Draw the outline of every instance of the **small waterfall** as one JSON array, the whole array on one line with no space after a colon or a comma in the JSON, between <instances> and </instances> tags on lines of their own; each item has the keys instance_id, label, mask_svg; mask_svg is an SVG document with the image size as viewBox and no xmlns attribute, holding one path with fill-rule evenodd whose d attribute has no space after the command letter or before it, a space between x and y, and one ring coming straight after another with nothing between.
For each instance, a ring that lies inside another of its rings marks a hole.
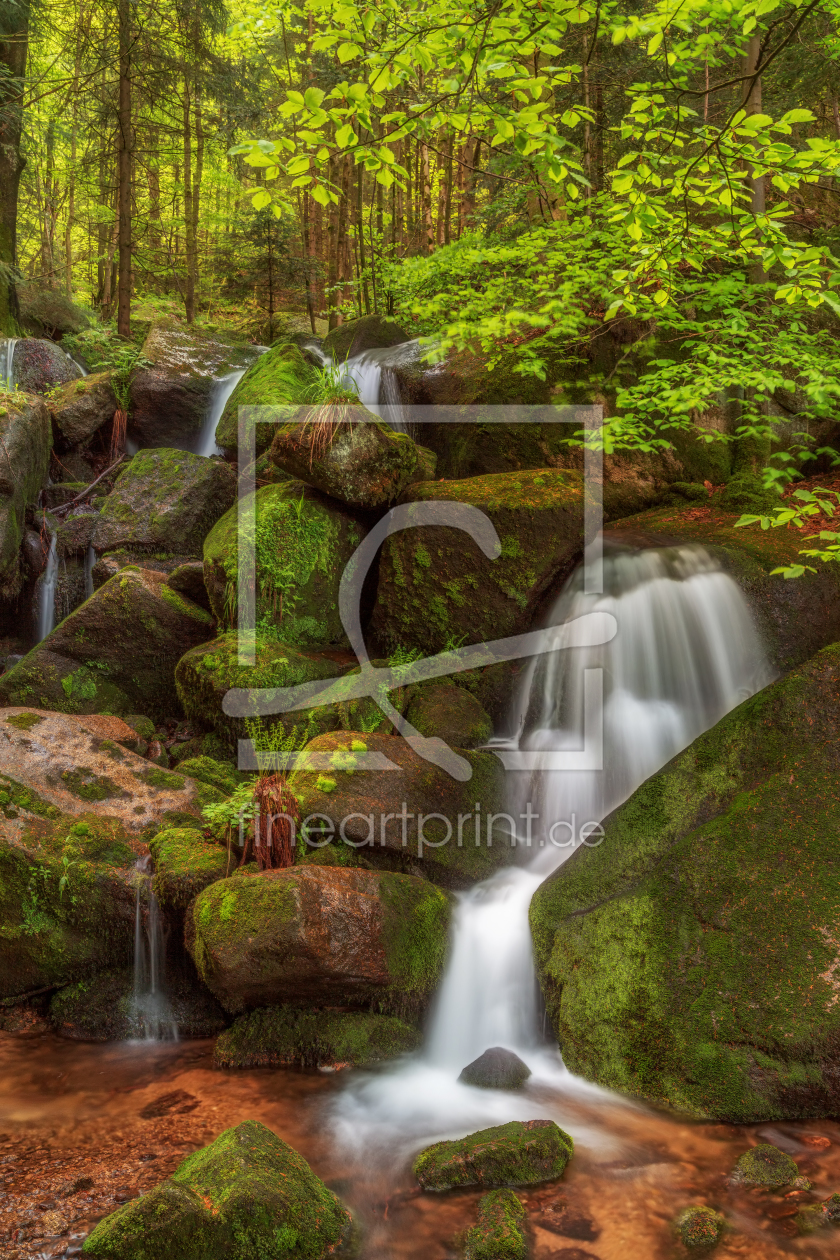
<instances>
[{"instance_id":1,"label":"small waterfall","mask_svg":"<svg viewBox=\"0 0 840 1260\"><path fill-rule=\"evenodd\" d=\"M133 1015L140 1039L153 1041L178 1040L178 1027L173 1018L163 985L164 941L163 920L152 887L152 870L151 859L147 857L138 860L134 867L137 873L135 913ZM142 909L142 895L145 890L148 904L147 922L144 928Z\"/></svg>"},{"instance_id":2,"label":"small waterfall","mask_svg":"<svg viewBox=\"0 0 840 1260\"><path fill-rule=\"evenodd\" d=\"M14 354L18 338L0 339L0 381L3 387L9 390L14 389Z\"/></svg>"},{"instance_id":3,"label":"small waterfall","mask_svg":"<svg viewBox=\"0 0 840 1260\"><path fill-rule=\"evenodd\" d=\"M432 1015L424 1051L385 1075L362 1077L339 1097L334 1108L335 1136L350 1149L399 1143L407 1150L427 1141L510 1120L531 1118L532 1102L524 1095L478 1090L457 1083L460 1069L493 1045L515 1050L532 1067L534 1084L567 1091L595 1089L571 1077L544 1039L528 919L530 898L545 877L575 851L583 824L599 822L672 757L734 707L772 680L772 673L742 592L701 547L606 553L603 595L584 594L581 570L573 576L551 610L552 626L595 610L614 615L619 630L610 644L551 652L553 630L546 631L547 653L533 660L511 714L511 733L491 745L502 759L519 749L580 749L583 741L584 670L603 670L604 770L508 771L508 812L515 817L537 816L528 866L507 868L457 898L451 954Z\"/></svg>"},{"instance_id":4,"label":"small waterfall","mask_svg":"<svg viewBox=\"0 0 840 1260\"><path fill-rule=\"evenodd\" d=\"M57 536L54 530L50 528L50 541L46 566L37 583L35 606L35 644L42 642L53 631L56 621L56 591L58 576Z\"/></svg>"},{"instance_id":5,"label":"small waterfall","mask_svg":"<svg viewBox=\"0 0 840 1260\"><path fill-rule=\"evenodd\" d=\"M207 457L222 453L216 442L215 433L224 408L237 385L245 374L245 369L232 372L224 377L214 381L211 391L206 417L197 436L190 445L190 449L196 454Z\"/></svg>"},{"instance_id":6,"label":"small waterfall","mask_svg":"<svg viewBox=\"0 0 840 1260\"><path fill-rule=\"evenodd\" d=\"M402 431L408 431L394 363L399 361L408 354L412 356L416 353L416 341L389 347L384 347L365 351L346 362L342 368L342 379L348 383L352 382L359 395L361 403L395 429Z\"/></svg>"},{"instance_id":7,"label":"small waterfall","mask_svg":"<svg viewBox=\"0 0 840 1260\"><path fill-rule=\"evenodd\" d=\"M91 543L88 547L85 559L84 580L84 598L88 600L94 593L93 570L96 559L96 554L93 546Z\"/></svg>"}]
</instances>

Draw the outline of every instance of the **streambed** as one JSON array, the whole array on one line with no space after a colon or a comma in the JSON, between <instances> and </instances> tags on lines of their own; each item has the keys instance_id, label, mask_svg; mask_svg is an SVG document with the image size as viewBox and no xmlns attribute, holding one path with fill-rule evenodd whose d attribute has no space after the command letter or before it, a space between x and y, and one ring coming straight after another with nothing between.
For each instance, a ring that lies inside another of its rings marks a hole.
<instances>
[{"instance_id":1,"label":"streambed","mask_svg":"<svg viewBox=\"0 0 840 1260\"><path fill-rule=\"evenodd\" d=\"M415 1191L408 1157L375 1141L352 1156L334 1139L335 1106L348 1087L348 1074L289 1069L224 1072L213 1069L211 1042L92 1045L59 1040L34 1021L28 1033L0 1033L0 1254L8 1260L77 1255L95 1221L163 1179L186 1155L246 1118L258 1118L296 1148L351 1208L365 1231L361 1260L456 1260L458 1235L473 1222L478 1190L428 1196ZM840 1186L840 1124L830 1121L741 1126L698 1124L628 1103L559 1072L550 1086L536 1073L521 1102L534 1115L554 1118L575 1136L576 1154L561 1182L522 1192L533 1231L535 1260L666 1260L679 1254L668 1224L684 1205L703 1201L724 1210L733 1229L714 1255L755 1260L836 1254L836 1235L799 1240L792 1220L799 1202L813 1198L801 1192L778 1194L729 1188L725 1178L740 1153L755 1140L768 1140L790 1151L821 1199Z\"/></svg>"}]
</instances>

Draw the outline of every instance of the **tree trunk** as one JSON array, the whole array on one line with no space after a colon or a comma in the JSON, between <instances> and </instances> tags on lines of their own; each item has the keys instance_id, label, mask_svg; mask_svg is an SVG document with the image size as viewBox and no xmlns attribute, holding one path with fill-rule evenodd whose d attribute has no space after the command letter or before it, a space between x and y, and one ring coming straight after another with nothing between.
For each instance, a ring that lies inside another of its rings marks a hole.
<instances>
[{"instance_id":1,"label":"tree trunk","mask_svg":"<svg viewBox=\"0 0 840 1260\"><path fill-rule=\"evenodd\" d=\"M20 151L23 112L22 97L28 45L30 0L22 0L13 11L8 5L0 5L0 332L9 336L17 332L18 302L15 285L17 266L17 247L16 236L19 182L24 163Z\"/></svg>"},{"instance_id":2,"label":"tree trunk","mask_svg":"<svg viewBox=\"0 0 840 1260\"><path fill-rule=\"evenodd\" d=\"M194 227L192 173L192 124L190 74L185 70L183 90L183 146L184 168L183 186L186 264L186 284L184 300L187 323L192 324L194 320L195 276L195 250L196 246Z\"/></svg>"},{"instance_id":3,"label":"tree trunk","mask_svg":"<svg viewBox=\"0 0 840 1260\"><path fill-rule=\"evenodd\" d=\"M340 248L339 231L339 203L330 202L328 225L328 265L327 286L328 326L330 330L336 328L339 322L337 308L338 302L337 291ZM335 186L337 159L334 153L329 161L329 178L331 186Z\"/></svg>"},{"instance_id":4,"label":"tree trunk","mask_svg":"<svg viewBox=\"0 0 840 1260\"><path fill-rule=\"evenodd\" d=\"M119 335L126 338L130 336L131 292L132 216L132 195L131 180L133 141L131 99L131 0L118 0L119 49L118 171L119 179L118 232L119 281L118 286L117 330Z\"/></svg>"},{"instance_id":5,"label":"tree trunk","mask_svg":"<svg viewBox=\"0 0 840 1260\"><path fill-rule=\"evenodd\" d=\"M432 195L429 150L427 144L422 144L421 149L422 175L422 212L424 233L423 250L424 254L429 255L434 251L434 231L432 213Z\"/></svg>"}]
</instances>

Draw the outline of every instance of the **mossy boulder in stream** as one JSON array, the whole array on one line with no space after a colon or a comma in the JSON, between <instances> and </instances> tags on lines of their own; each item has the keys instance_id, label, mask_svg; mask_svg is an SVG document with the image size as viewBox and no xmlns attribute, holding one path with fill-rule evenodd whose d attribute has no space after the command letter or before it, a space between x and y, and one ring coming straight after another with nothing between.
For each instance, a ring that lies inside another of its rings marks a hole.
<instances>
[{"instance_id":1,"label":"mossy boulder in stream","mask_svg":"<svg viewBox=\"0 0 840 1260\"><path fill-rule=\"evenodd\" d=\"M412 482L425 479L425 467L416 444L407 434L395 431L363 407L335 405L300 409L291 421L278 428L271 445L271 459L275 466L355 509L381 508L394 502Z\"/></svg>"},{"instance_id":2,"label":"mossy boulder in stream","mask_svg":"<svg viewBox=\"0 0 840 1260\"><path fill-rule=\"evenodd\" d=\"M691 1206L682 1211L675 1222L675 1230L680 1240L686 1248L710 1250L721 1240L725 1227L725 1217L708 1206Z\"/></svg>"},{"instance_id":3,"label":"mossy boulder in stream","mask_svg":"<svg viewBox=\"0 0 840 1260\"><path fill-rule=\"evenodd\" d=\"M423 1189L437 1191L470 1185L497 1186L520 1186L555 1180L561 1177L573 1153L573 1139L551 1120L537 1119L529 1121L516 1121L479 1131L459 1140L438 1142L420 1153L413 1165L414 1174Z\"/></svg>"},{"instance_id":4,"label":"mossy boulder in stream","mask_svg":"<svg viewBox=\"0 0 840 1260\"><path fill-rule=\"evenodd\" d=\"M371 314L344 322L328 332L323 342L323 351L331 355L336 362L342 363L369 350L397 345L406 342L410 339L410 334L406 332L393 320L378 314Z\"/></svg>"},{"instance_id":5,"label":"mossy boulder in stream","mask_svg":"<svg viewBox=\"0 0 840 1260\"><path fill-rule=\"evenodd\" d=\"M737 1161L731 1177L732 1183L753 1186L759 1186L770 1189L779 1189L793 1184L799 1178L799 1170L794 1160L787 1153L768 1143L761 1143L742 1154Z\"/></svg>"},{"instance_id":6,"label":"mossy boulder in stream","mask_svg":"<svg viewBox=\"0 0 840 1260\"><path fill-rule=\"evenodd\" d=\"M295 345L283 344L274 346L254 363L236 386L226 404L216 430L216 443L230 454L238 451L239 435L239 407L263 407L273 409L272 414L266 417L264 422L257 422L252 418L247 421L254 433L255 451L259 454L270 446L279 420L283 414L283 408L296 407L307 401L316 379L315 371Z\"/></svg>"},{"instance_id":7,"label":"mossy boulder in stream","mask_svg":"<svg viewBox=\"0 0 840 1260\"><path fill-rule=\"evenodd\" d=\"M0 704L26 705L69 713L144 713L156 719L167 719L177 710L174 682L175 667L185 648L207 638L215 624L209 614L166 585L165 575L150 570L128 567L109 580L0 679Z\"/></svg>"},{"instance_id":8,"label":"mossy boulder in stream","mask_svg":"<svg viewBox=\"0 0 840 1260\"><path fill-rule=\"evenodd\" d=\"M297 1064L309 1067L330 1066L365 1067L417 1049L422 1039L417 1030L399 1019L370 1012L343 1012L329 1009L309 1010L290 1007L266 1007L240 1017L218 1037L213 1051L216 1066L228 1068L275 1067Z\"/></svg>"},{"instance_id":9,"label":"mossy boulder in stream","mask_svg":"<svg viewBox=\"0 0 840 1260\"><path fill-rule=\"evenodd\" d=\"M63 451L87 442L103 425L112 420L118 404L111 382L110 370L90 375L83 379L72 381L50 395L47 403L57 435L57 442Z\"/></svg>"},{"instance_id":10,"label":"mossy boulder in stream","mask_svg":"<svg viewBox=\"0 0 840 1260\"><path fill-rule=\"evenodd\" d=\"M239 583L249 581L249 574L238 574L240 534L246 539L256 576L256 624L262 628L273 626L284 642L308 647L342 643L346 638L338 610L339 585L346 565L367 530L337 504L297 481L266 486L241 500L216 523L203 545L205 583L215 616L223 625L236 625Z\"/></svg>"},{"instance_id":11,"label":"mossy boulder in stream","mask_svg":"<svg viewBox=\"0 0 840 1260\"><path fill-rule=\"evenodd\" d=\"M583 539L584 486L579 473L540 469L472 478L463 481L424 483L410 488L411 498L421 504L451 502L475 507L487 515L497 531L501 549L497 559L489 559L464 529L426 524L391 534L383 546L372 629L388 650L409 645L432 654L453 643L489 641L531 629L539 601L570 571L581 551Z\"/></svg>"},{"instance_id":12,"label":"mossy boulder in stream","mask_svg":"<svg viewBox=\"0 0 840 1260\"><path fill-rule=\"evenodd\" d=\"M476 1223L466 1234L464 1254L465 1260L526 1260L529 1254L526 1211L518 1196L510 1189L498 1189L483 1195L479 1201Z\"/></svg>"},{"instance_id":13,"label":"mossy boulder in stream","mask_svg":"<svg viewBox=\"0 0 840 1260\"><path fill-rule=\"evenodd\" d=\"M166 1181L99 1222L84 1244L81 1255L102 1260L206 1260L256 1260L320 1260L341 1255L352 1240L353 1228L349 1212L315 1175L304 1158L259 1122L249 1119L235 1128L224 1131L211 1145L190 1155Z\"/></svg>"},{"instance_id":14,"label":"mossy boulder in stream","mask_svg":"<svg viewBox=\"0 0 840 1260\"><path fill-rule=\"evenodd\" d=\"M36 394L43 394L55 387L81 377L82 373L77 364L53 341L45 338L27 337L18 340L14 350L13 371L15 386L24 392Z\"/></svg>"},{"instance_id":15,"label":"mossy boulder in stream","mask_svg":"<svg viewBox=\"0 0 840 1260\"><path fill-rule=\"evenodd\" d=\"M183 910L201 892L212 883L225 878L230 874L231 861L225 848L205 838L203 831L196 828L183 827L167 829L157 834L148 844L155 863L155 870L152 885L156 898L163 909Z\"/></svg>"},{"instance_id":16,"label":"mossy boulder in stream","mask_svg":"<svg viewBox=\"0 0 840 1260\"><path fill-rule=\"evenodd\" d=\"M192 905L187 924L187 942L202 980L230 1013L237 1013L254 1006L295 1005L349 1005L402 1016L422 1010L434 992L443 970L451 905L447 895L427 881L393 873L307 866L234 876L205 888Z\"/></svg>"},{"instance_id":17,"label":"mossy boulder in stream","mask_svg":"<svg viewBox=\"0 0 840 1260\"><path fill-rule=\"evenodd\" d=\"M140 552L169 553L176 556L201 556L204 540L215 524L232 506L236 493L236 478L232 469L221 460L209 459L179 450L165 448L139 451L120 475L104 506L92 541L97 552L127 548Z\"/></svg>"},{"instance_id":18,"label":"mossy boulder in stream","mask_svg":"<svg viewBox=\"0 0 840 1260\"><path fill-rule=\"evenodd\" d=\"M738 707L644 784L605 821L601 846L579 850L535 892L530 913L537 967L549 1017L569 1070L600 1083L691 1114L739 1122L833 1114L840 1108L840 1013L836 978L840 946L840 647L836 644Z\"/></svg>"}]
</instances>

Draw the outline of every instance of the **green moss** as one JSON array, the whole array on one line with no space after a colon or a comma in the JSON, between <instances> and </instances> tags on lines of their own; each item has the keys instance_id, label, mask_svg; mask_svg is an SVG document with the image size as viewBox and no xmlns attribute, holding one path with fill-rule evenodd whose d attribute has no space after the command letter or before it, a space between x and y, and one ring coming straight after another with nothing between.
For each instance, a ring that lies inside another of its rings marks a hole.
<instances>
[{"instance_id":1,"label":"green moss","mask_svg":"<svg viewBox=\"0 0 840 1260\"><path fill-rule=\"evenodd\" d=\"M527 1223L525 1208L515 1193L508 1189L498 1189L483 1196L479 1201L476 1224L467 1233L465 1239L465 1260L527 1260L529 1249L526 1231Z\"/></svg>"},{"instance_id":2,"label":"green moss","mask_svg":"<svg viewBox=\"0 0 840 1260\"><path fill-rule=\"evenodd\" d=\"M214 1055L216 1065L229 1068L274 1067L296 1063L305 1066L336 1064L365 1066L415 1050L421 1041L421 1034L396 1018L364 1012L340 1012L328 1010L304 1010L288 1007L268 1007L242 1016L217 1039Z\"/></svg>"},{"instance_id":3,"label":"green moss","mask_svg":"<svg viewBox=\"0 0 840 1260\"><path fill-rule=\"evenodd\" d=\"M425 1150L414 1161L413 1172L423 1189L439 1191L467 1185L528 1185L557 1179L561 1176L573 1153L573 1139L550 1120L534 1120L525 1122L516 1121L477 1132L459 1140L438 1142Z\"/></svg>"},{"instance_id":4,"label":"green moss","mask_svg":"<svg viewBox=\"0 0 840 1260\"><path fill-rule=\"evenodd\" d=\"M61 779L70 792L81 800L94 801L100 801L116 797L123 797L127 794L117 785L106 776L96 775L93 771L82 768L62 772Z\"/></svg>"},{"instance_id":5,"label":"green moss","mask_svg":"<svg viewBox=\"0 0 840 1260\"><path fill-rule=\"evenodd\" d=\"M725 1219L721 1214L706 1206L692 1206L685 1209L679 1216L675 1224L677 1233L683 1244L690 1249L700 1248L709 1249L715 1246L722 1236L725 1226Z\"/></svg>"},{"instance_id":6,"label":"green moss","mask_svg":"<svg viewBox=\"0 0 840 1260\"><path fill-rule=\"evenodd\" d=\"M182 790L186 785L186 781L181 775L175 774L158 767L152 767L139 773L136 777L140 777L145 782L151 786L162 789L175 790Z\"/></svg>"},{"instance_id":7,"label":"green moss","mask_svg":"<svg viewBox=\"0 0 840 1260\"><path fill-rule=\"evenodd\" d=\"M778 1148L763 1142L745 1152L739 1157L732 1175L733 1182L752 1186L762 1186L768 1188L781 1188L792 1184L799 1176L798 1167L792 1158Z\"/></svg>"},{"instance_id":8,"label":"green moss","mask_svg":"<svg viewBox=\"0 0 840 1260\"><path fill-rule=\"evenodd\" d=\"M34 713L22 713L9 716L6 720L7 723L21 730L29 730L39 723L44 720L42 716Z\"/></svg>"},{"instance_id":9,"label":"green moss","mask_svg":"<svg viewBox=\"0 0 840 1260\"><path fill-rule=\"evenodd\" d=\"M16 817L19 809L50 820L60 816L60 810L45 800L31 788L27 787L5 774L0 773L0 805L7 818Z\"/></svg>"},{"instance_id":10,"label":"green moss","mask_svg":"<svg viewBox=\"0 0 840 1260\"><path fill-rule=\"evenodd\" d=\"M280 407L299 404L305 400L315 380L315 373L296 347L291 345L278 345L261 355L236 386L225 407L216 430L216 442L227 451L236 451L238 447L239 408L250 406ZM277 425L266 423L256 425L256 451L261 453L270 445Z\"/></svg>"},{"instance_id":11,"label":"green moss","mask_svg":"<svg viewBox=\"0 0 840 1260\"><path fill-rule=\"evenodd\" d=\"M441 978L448 948L448 933L451 914L451 900L448 894L433 884L397 874L383 873L380 882L380 898L383 908L383 936L389 973L392 979L392 990L384 1000L392 1010L396 1006L407 1014L415 1013L425 1005L435 991Z\"/></svg>"},{"instance_id":12,"label":"green moss","mask_svg":"<svg viewBox=\"0 0 840 1260\"><path fill-rule=\"evenodd\" d=\"M155 862L155 874L153 878L153 891L162 906L182 910L205 888L228 875L230 862L226 850L213 843L208 843L202 831L193 828L171 828L158 833L148 844Z\"/></svg>"},{"instance_id":13,"label":"green moss","mask_svg":"<svg viewBox=\"0 0 840 1260\"><path fill-rule=\"evenodd\" d=\"M231 795L245 777L237 771L227 762L220 762L208 756L202 756L186 758L179 763L179 769L184 775L215 787L226 796Z\"/></svg>"}]
</instances>

